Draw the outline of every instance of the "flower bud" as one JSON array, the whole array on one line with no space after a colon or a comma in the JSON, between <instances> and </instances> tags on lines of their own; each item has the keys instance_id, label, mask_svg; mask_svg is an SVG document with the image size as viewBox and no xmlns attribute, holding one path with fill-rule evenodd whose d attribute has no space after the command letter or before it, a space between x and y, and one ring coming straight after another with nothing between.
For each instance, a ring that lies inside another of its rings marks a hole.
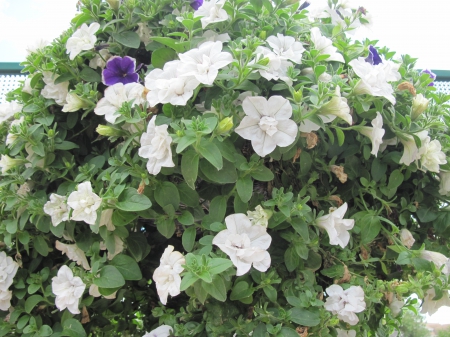
<instances>
[{"instance_id":1,"label":"flower bud","mask_svg":"<svg viewBox=\"0 0 450 337\"><path fill-rule=\"evenodd\" d=\"M116 11L118 10L120 6L120 2L122 1L118 0L106 0L106 2L110 5L112 9Z\"/></svg>"},{"instance_id":2,"label":"flower bud","mask_svg":"<svg viewBox=\"0 0 450 337\"><path fill-rule=\"evenodd\" d=\"M260 32L259 37L260 39L265 40L267 36L267 32L263 30L263 31Z\"/></svg>"},{"instance_id":3,"label":"flower bud","mask_svg":"<svg viewBox=\"0 0 450 337\"><path fill-rule=\"evenodd\" d=\"M122 130L114 128L110 126L102 125L98 125L97 129L96 127L96 132L103 136L116 136L116 137L125 135L124 134L124 132Z\"/></svg>"},{"instance_id":4,"label":"flower bud","mask_svg":"<svg viewBox=\"0 0 450 337\"><path fill-rule=\"evenodd\" d=\"M413 244L414 244L415 240L412 235L410 231L406 229L402 229L400 232L400 237L402 244L406 246L409 250Z\"/></svg>"},{"instance_id":5,"label":"flower bud","mask_svg":"<svg viewBox=\"0 0 450 337\"><path fill-rule=\"evenodd\" d=\"M269 64L270 60L268 57L266 57L258 61L259 66L260 65L267 66Z\"/></svg>"},{"instance_id":6,"label":"flower bud","mask_svg":"<svg viewBox=\"0 0 450 337\"><path fill-rule=\"evenodd\" d=\"M220 121L216 129L216 133L220 135L223 134L227 133L228 131L232 129L233 125L233 121L232 117L227 117Z\"/></svg>"},{"instance_id":7,"label":"flower bud","mask_svg":"<svg viewBox=\"0 0 450 337\"><path fill-rule=\"evenodd\" d=\"M67 103L63 106L62 112L74 112L83 109L89 108L90 104L85 100L84 100L74 93L72 92L71 92L67 94L66 99Z\"/></svg>"},{"instance_id":8,"label":"flower bud","mask_svg":"<svg viewBox=\"0 0 450 337\"><path fill-rule=\"evenodd\" d=\"M183 130L178 130L177 129L176 134L178 137L183 137L185 133L184 132Z\"/></svg>"},{"instance_id":9,"label":"flower bud","mask_svg":"<svg viewBox=\"0 0 450 337\"><path fill-rule=\"evenodd\" d=\"M53 129L49 129L51 130L48 130L47 134L48 138L53 138L55 135L55 131Z\"/></svg>"},{"instance_id":10,"label":"flower bud","mask_svg":"<svg viewBox=\"0 0 450 337\"><path fill-rule=\"evenodd\" d=\"M29 124L33 122L33 116L29 115L25 117L25 121Z\"/></svg>"},{"instance_id":11,"label":"flower bud","mask_svg":"<svg viewBox=\"0 0 450 337\"><path fill-rule=\"evenodd\" d=\"M21 117L21 113L20 112L16 112L14 115L14 119L17 120L19 120Z\"/></svg>"},{"instance_id":12,"label":"flower bud","mask_svg":"<svg viewBox=\"0 0 450 337\"><path fill-rule=\"evenodd\" d=\"M418 118L427 108L429 103L429 100L425 98L422 94L418 94L417 96L413 98L413 100L411 112L411 118L414 120Z\"/></svg>"},{"instance_id":13,"label":"flower bud","mask_svg":"<svg viewBox=\"0 0 450 337\"><path fill-rule=\"evenodd\" d=\"M397 293L397 294L401 294L406 293L409 291L408 286L404 284L400 284L402 285L398 285L395 289Z\"/></svg>"},{"instance_id":14,"label":"flower bud","mask_svg":"<svg viewBox=\"0 0 450 337\"><path fill-rule=\"evenodd\" d=\"M293 94L294 98L293 96L295 102L297 103L301 103L302 102L303 94L301 89L297 91L294 91L294 96Z\"/></svg>"}]
</instances>

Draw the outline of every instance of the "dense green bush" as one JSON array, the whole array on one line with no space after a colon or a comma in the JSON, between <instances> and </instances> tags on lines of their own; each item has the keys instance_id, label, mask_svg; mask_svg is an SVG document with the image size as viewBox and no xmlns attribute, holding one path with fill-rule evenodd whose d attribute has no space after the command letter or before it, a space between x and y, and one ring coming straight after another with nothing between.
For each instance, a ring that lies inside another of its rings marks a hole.
<instances>
[{"instance_id":1,"label":"dense green bush","mask_svg":"<svg viewBox=\"0 0 450 337\"><path fill-rule=\"evenodd\" d=\"M347 35L371 23L365 8L352 7L347 1L330 0L326 9L280 0L198 0L191 3L183 0L81 0L81 12L72 21L72 27L49 45L34 50L23 64L29 77L21 87L7 95L8 103L0 108L1 161L0 201L1 205L0 302L1 315L0 336L303 336L395 336L405 307L413 310L416 301L407 298L414 293L425 300L422 311L432 313L448 301L450 211L446 208L450 195L450 169L446 158L450 145L448 133L450 96L438 93L433 86L434 74L413 69L415 60L376 46L376 41L353 42Z\"/></svg>"}]
</instances>

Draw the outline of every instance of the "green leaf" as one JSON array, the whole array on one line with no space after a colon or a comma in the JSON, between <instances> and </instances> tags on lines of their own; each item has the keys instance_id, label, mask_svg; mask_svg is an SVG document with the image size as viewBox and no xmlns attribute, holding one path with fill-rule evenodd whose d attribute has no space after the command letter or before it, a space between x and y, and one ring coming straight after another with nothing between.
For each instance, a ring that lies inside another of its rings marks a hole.
<instances>
[{"instance_id":1,"label":"green leaf","mask_svg":"<svg viewBox=\"0 0 450 337\"><path fill-rule=\"evenodd\" d=\"M314 71L316 78L317 78L326 71L327 67L323 65L317 65L316 67L315 65Z\"/></svg>"},{"instance_id":2,"label":"green leaf","mask_svg":"<svg viewBox=\"0 0 450 337\"><path fill-rule=\"evenodd\" d=\"M281 336L286 337L299 337L299 333L295 332L297 331L293 329L288 327L282 327L281 332Z\"/></svg>"},{"instance_id":3,"label":"green leaf","mask_svg":"<svg viewBox=\"0 0 450 337\"><path fill-rule=\"evenodd\" d=\"M274 175L272 171L268 168L262 165L253 169L250 174L255 180L262 181L271 181L274 179Z\"/></svg>"},{"instance_id":4,"label":"green leaf","mask_svg":"<svg viewBox=\"0 0 450 337\"><path fill-rule=\"evenodd\" d=\"M100 271L100 277L95 279L94 280L94 285L95 283L98 287L105 288L117 288L122 286L126 283L124 278L117 268L111 265L105 265Z\"/></svg>"},{"instance_id":5,"label":"green leaf","mask_svg":"<svg viewBox=\"0 0 450 337\"><path fill-rule=\"evenodd\" d=\"M114 210L111 219L114 226L124 226L132 222L132 221L138 217L138 214L130 212L119 210Z\"/></svg>"},{"instance_id":6,"label":"green leaf","mask_svg":"<svg viewBox=\"0 0 450 337\"><path fill-rule=\"evenodd\" d=\"M39 330L39 332L38 330L39 336L46 337L52 335L53 331L50 326L46 325L42 325Z\"/></svg>"},{"instance_id":7,"label":"green leaf","mask_svg":"<svg viewBox=\"0 0 450 337\"><path fill-rule=\"evenodd\" d=\"M138 262L145 258L150 251L150 247L147 242L147 240L143 233L130 233L128 237L126 239L127 245L127 249L134 259Z\"/></svg>"},{"instance_id":8,"label":"green leaf","mask_svg":"<svg viewBox=\"0 0 450 337\"><path fill-rule=\"evenodd\" d=\"M226 288L225 283L222 277L215 275L211 283L207 283L203 281L201 281L201 285L206 291L209 294L216 299L222 302L225 302L227 297L226 296Z\"/></svg>"},{"instance_id":9,"label":"green leaf","mask_svg":"<svg viewBox=\"0 0 450 337\"><path fill-rule=\"evenodd\" d=\"M39 302L44 301L46 300L40 295L33 295L29 297L28 297L26 301L24 306L25 310L27 313L31 313L31 312Z\"/></svg>"},{"instance_id":10,"label":"green leaf","mask_svg":"<svg viewBox=\"0 0 450 337\"><path fill-rule=\"evenodd\" d=\"M169 61L175 60L177 57L177 53L172 49L163 47L156 50L152 52L151 59L151 64L156 68L163 68L165 63Z\"/></svg>"},{"instance_id":11,"label":"green leaf","mask_svg":"<svg viewBox=\"0 0 450 337\"><path fill-rule=\"evenodd\" d=\"M251 177L252 176L247 175L243 176L238 179L236 185L237 191L241 200L246 203L251 199L253 192L253 181Z\"/></svg>"},{"instance_id":12,"label":"green leaf","mask_svg":"<svg viewBox=\"0 0 450 337\"><path fill-rule=\"evenodd\" d=\"M138 281L138 280L142 279L142 274L140 269L138 265L135 260L131 257L123 254L117 254L109 263L117 268L117 269L122 275L125 280L134 280Z\"/></svg>"},{"instance_id":13,"label":"green leaf","mask_svg":"<svg viewBox=\"0 0 450 337\"><path fill-rule=\"evenodd\" d=\"M179 193L177 188L172 182L165 181L159 185L154 194L155 199L158 204L162 207L164 207L168 205L172 205L176 211L178 209L180 201Z\"/></svg>"},{"instance_id":14,"label":"green leaf","mask_svg":"<svg viewBox=\"0 0 450 337\"><path fill-rule=\"evenodd\" d=\"M154 41L160 43L173 49L177 52L179 53L183 52L188 48L189 48L190 43L189 41L180 43L176 40L168 37L160 37L152 36L152 41Z\"/></svg>"},{"instance_id":15,"label":"green leaf","mask_svg":"<svg viewBox=\"0 0 450 337\"><path fill-rule=\"evenodd\" d=\"M335 130L338 140L338 145L341 146L344 144L345 139L345 135L343 131L339 128L335 128Z\"/></svg>"},{"instance_id":16,"label":"green leaf","mask_svg":"<svg viewBox=\"0 0 450 337\"><path fill-rule=\"evenodd\" d=\"M363 244L367 244L371 242L375 239L379 233L381 229L381 223L379 217L375 215L371 214L367 214L361 218L358 223L358 226L361 230L361 243Z\"/></svg>"},{"instance_id":17,"label":"green leaf","mask_svg":"<svg viewBox=\"0 0 450 337\"><path fill-rule=\"evenodd\" d=\"M75 77L74 76L72 73L68 72L58 76L55 81L54 79L54 84L57 85L57 84L71 80Z\"/></svg>"},{"instance_id":18,"label":"green leaf","mask_svg":"<svg viewBox=\"0 0 450 337\"><path fill-rule=\"evenodd\" d=\"M237 172L234 164L226 160L223 160L223 167L219 170L207 161L202 159L200 162L200 169L203 174L212 182L220 184L224 184L235 183L238 178Z\"/></svg>"},{"instance_id":19,"label":"green leaf","mask_svg":"<svg viewBox=\"0 0 450 337\"><path fill-rule=\"evenodd\" d=\"M46 241L43 236L38 236L33 239L33 241L34 247L39 254L43 256L47 256L49 252L49 248Z\"/></svg>"},{"instance_id":20,"label":"green leaf","mask_svg":"<svg viewBox=\"0 0 450 337\"><path fill-rule=\"evenodd\" d=\"M138 34L132 31L123 31L125 32L117 33L113 33L112 36L116 41L125 46L128 47L137 49L140 45L140 38Z\"/></svg>"},{"instance_id":21,"label":"green leaf","mask_svg":"<svg viewBox=\"0 0 450 337\"><path fill-rule=\"evenodd\" d=\"M291 320L296 323L300 325L310 327L318 325L320 322L320 315L318 311L307 310L307 309L295 307L289 310Z\"/></svg>"},{"instance_id":22,"label":"green leaf","mask_svg":"<svg viewBox=\"0 0 450 337\"><path fill-rule=\"evenodd\" d=\"M82 325L78 320L71 318L69 318L63 322L63 330L60 335L60 336L79 337L85 337L87 336L85 331Z\"/></svg>"},{"instance_id":23,"label":"green leaf","mask_svg":"<svg viewBox=\"0 0 450 337\"><path fill-rule=\"evenodd\" d=\"M102 79L99 73L96 72L96 71L89 67L85 67L80 73L80 76L84 81L89 82L101 82Z\"/></svg>"},{"instance_id":24,"label":"green leaf","mask_svg":"<svg viewBox=\"0 0 450 337\"><path fill-rule=\"evenodd\" d=\"M208 267L209 267L208 271L212 274L219 274L231 267L233 264L231 260L222 258L212 258L209 262Z\"/></svg>"},{"instance_id":25,"label":"green leaf","mask_svg":"<svg viewBox=\"0 0 450 337\"><path fill-rule=\"evenodd\" d=\"M276 303L277 303L277 293L276 289L272 286L270 285L268 285L264 287L263 290L265 294L271 302Z\"/></svg>"},{"instance_id":26,"label":"green leaf","mask_svg":"<svg viewBox=\"0 0 450 337\"><path fill-rule=\"evenodd\" d=\"M308 225L304 219L296 217L293 217L291 220L291 224L292 226L298 234L300 234L304 241L309 241L309 234Z\"/></svg>"},{"instance_id":27,"label":"green leaf","mask_svg":"<svg viewBox=\"0 0 450 337\"><path fill-rule=\"evenodd\" d=\"M209 214L204 217L202 223L203 224L210 224L216 222L223 222L225 216L227 204L227 198L224 196L216 196L211 201L209 210Z\"/></svg>"},{"instance_id":28,"label":"green leaf","mask_svg":"<svg viewBox=\"0 0 450 337\"><path fill-rule=\"evenodd\" d=\"M340 264L339 265L335 265L331 267L324 269L320 271L321 274L326 276L330 278L342 278L342 277L344 274L344 266Z\"/></svg>"},{"instance_id":29,"label":"green leaf","mask_svg":"<svg viewBox=\"0 0 450 337\"><path fill-rule=\"evenodd\" d=\"M392 172L389 177L388 189L391 190L396 190L402 183L404 179L404 177L400 170L397 169L393 171Z\"/></svg>"},{"instance_id":30,"label":"green leaf","mask_svg":"<svg viewBox=\"0 0 450 337\"><path fill-rule=\"evenodd\" d=\"M177 218L178 221L182 224L186 226L192 225L194 222L194 218L190 211L186 210L185 209Z\"/></svg>"},{"instance_id":31,"label":"green leaf","mask_svg":"<svg viewBox=\"0 0 450 337\"><path fill-rule=\"evenodd\" d=\"M199 197L198 193L194 190L191 189L187 184L183 182L177 185L180 197L180 201L188 206L196 208L199 204Z\"/></svg>"},{"instance_id":32,"label":"green leaf","mask_svg":"<svg viewBox=\"0 0 450 337\"><path fill-rule=\"evenodd\" d=\"M184 291L197 281L199 278L194 274L190 272L188 272L188 273L184 275L182 280L181 283L180 290L183 291Z\"/></svg>"},{"instance_id":33,"label":"green leaf","mask_svg":"<svg viewBox=\"0 0 450 337\"><path fill-rule=\"evenodd\" d=\"M196 230L195 226L191 226L184 231L182 237L182 244L184 249L188 252L190 252L193 248L195 243L196 235Z\"/></svg>"},{"instance_id":34,"label":"green leaf","mask_svg":"<svg viewBox=\"0 0 450 337\"><path fill-rule=\"evenodd\" d=\"M63 142L55 144L55 149L58 150L69 150L77 148L79 148L80 147L76 144L72 142L67 141L63 141Z\"/></svg>"},{"instance_id":35,"label":"green leaf","mask_svg":"<svg viewBox=\"0 0 450 337\"><path fill-rule=\"evenodd\" d=\"M252 295L254 291L254 289L250 288L248 283L244 281L237 282L234 286L230 295L230 299L233 301L243 299L248 297Z\"/></svg>"},{"instance_id":36,"label":"green leaf","mask_svg":"<svg viewBox=\"0 0 450 337\"><path fill-rule=\"evenodd\" d=\"M175 232L176 228L174 220L170 218L161 218L156 221L157 227L157 229L160 233L162 235L168 239L172 237Z\"/></svg>"},{"instance_id":37,"label":"green leaf","mask_svg":"<svg viewBox=\"0 0 450 337\"><path fill-rule=\"evenodd\" d=\"M204 158L208 161L214 166L215 166L217 170L221 170L223 166L223 161L221 153L219 149L214 143L210 142L203 138L202 138L200 143L197 149Z\"/></svg>"},{"instance_id":38,"label":"green leaf","mask_svg":"<svg viewBox=\"0 0 450 337\"><path fill-rule=\"evenodd\" d=\"M298 267L299 263L299 257L295 250L293 246L290 246L285 252L284 256L284 260L286 265L286 267L290 273L291 272L293 271Z\"/></svg>"},{"instance_id":39,"label":"green leaf","mask_svg":"<svg viewBox=\"0 0 450 337\"><path fill-rule=\"evenodd\" d=\"M116 203L116 207L121 210L130 212L137 211L142 211L150 208L152 204L149 198L143 194L139 194L135 188L126 188L119 197L119 201Z\"/></svg>"},{"instance_id":40,"label":"green leaf","mask_svg":"<svg viewBox=\"0 0 450 337\"><path fill-rule=\"evenodd\" d=\"M197 179L198 172L199 158L199 154L194 151L189 151L184 153L182 157L181 164L181 171L185 181L191 189L195 190L195 183Z\"/></svg>"},{"instance_id":41,"label":"green leaf","mask_svg":"<svg viewBox=\"0 0 450 337\"><path fill-rule=\"evenodd\" d=\"M433 211L433 209L429 208L422 207L418 209L416 213L420 221L424 223L433 221L437 218L439 214L438 213Z\"/></svg>"},{"instance_id":42,"label":"green leaf","mask_svg":"<svg viewBox=\"0 0 450 337\"><path fill-rule=\"evenodd\" d=\"M377 158L374 158L372 163L371 170L371 175L373 180L377 182L380 181L385 174L387 169L387 165Z\"/></svg>"},{"instance_id":43,"label":"green leaf","mask_svg":"<svg viewBox=\"0 0 450 337\"><path fill-rule=\"evenodd\" d=\"M396 261L396 264L400 265L404 265L411 264L411 253L408 251L404 251L400 253Z\"/></svg>"}]
</instances>

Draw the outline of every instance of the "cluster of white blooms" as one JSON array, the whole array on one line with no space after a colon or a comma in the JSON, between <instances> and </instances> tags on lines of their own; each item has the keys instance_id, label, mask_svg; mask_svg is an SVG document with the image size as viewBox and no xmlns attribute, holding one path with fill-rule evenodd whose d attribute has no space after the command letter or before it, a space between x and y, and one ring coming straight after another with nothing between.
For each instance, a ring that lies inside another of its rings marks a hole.
<instances>
[{"instance_id":1,"label":"cluster of white blooms","mask_svg":"<svg viewBox=\"0 0 450 337\"><path fill-rule=\"evenodd\" d=\"M348 231L354 227L354 219L344 219L344 216L348 208L348 204L345 203L338 208L332 211L327 215L317 218L315 222L317 226L326 230L328 234L331 245L338 245L345 248L348 243L350 239L350 235Z\"/></svg>"},{"instance_id":2,"label":"cluster of white blooms","mask_svg":"<svg viewBox=\"0 0 450 337\"><path fill-rule=\"evenodd\" d=\"M271 258L267 250L271 243L272 238L267 232L266 227L258 225L253 225L249 218L244 214L234 214L226 217L225 221L227 229L220 232L214 237L212 243L217 246L228 255L237 269L237 276L243 275L249 271L252 266L259 271L264 272L270 267L271 262Z\"/></svg>"},{"instance_id":3,"label":"cluster of white blooms","mask_svg":"<svg viewBox=\"0 0 450 337\"><path fill-rule=\"evenodd\" d=\"M78 189L70 194L66 202L66 197L54 193L50 195L50 199L44 206L44 212L51 216L53 226L56 226L63 221L69 220L70 207L73 210L71 220L83 221L91 225L95 225L97 218L97 209L100 207L102 200L99 196L92 191L91 183L88 181L78 185Z\"/></svg>"},{"instance_id":4,"label":"cluster of white blooms","mask_svg":"<svg viewBox=\"0 0 450 337\"><path fill-rule=\"evenodd\" d=\"M356 314L361 312L366 309L366 304L364 300L364 292L361 286L352 286L345 290L340 286L335 284L328 287L325 291L328 296L324 305L325 309L337 315L338 318L351 325L355 325L360 321Z\"/></svg>"},{"instance_id":5,"label":"cluster of white blooms","mask_svg":"<svg viewBox=\"0 0 450 337\"><path fill-rule=\"evenodd\" d=\"M48 99L54 99L57 104L62 106L67 103L66 99L68 92L69 82L67 81L55 84L56 79L60 76L44 70L43 75L43 80L46 85L44 87L41 92L42 96Z\"/></svg>"},{"instance_id":6,"label":"cluster of white blooms","mask_svg":"<svg viewBox=\"0 0 450 337\"><path fill-rule=\"evenodd\" d=\"M169 294L172 296L177 296L180 292L181 280L180 273L185 269L181 266L186 263L183 255L179 252L175 251L173 246L169 245L165 250L160 260L160 266L155 269L153 276L161 303L165 305Z\"/></svg>"},{"instance_id":7,"label":"cluster of white blooms","mask_svg":"<svg viewBox=\"0 0 450 337\"><path fill-rule=\"evenodd\" d=\"M73 273L71 269L64 264L58 271L57 276L52 278L52 292L56 295L55 304L57 308L61 311L67 308L72 314L79 314L80 312L79 307L78 309L79 300L83 294L86 286L83 282L80 277L74 277Z\"/></svg>"},{"instance_id":8,"label":"cluster of white blooms","mask_svg":"<svg viewBox=\"0 0 450 337\"><path fill-rule=\"evenodd\" d=\"M173 331L172 327L167 325L163 325L155 329L150 332L145 334L143 337L169 337Z\"/></svg>"},{"instance_id":9,"label":"cluster of white blooms","mask_svg":"<svg viewBox=\"0 0 450 337\"><path fill-rule=\"evenodd\" d=\"M13 102L9 102L1 104L0 105L0 124L4 122L5 121L12 119L14 115L15 114L22 111L23 105L15 101L11 101Z\"/></svg>"},{"instance_id":10,"label":"cluster of white blooms","mask_svg":"<svg viewBox=\"0 0 450 337\"><path fill-rule=\"evenodd\" d=\"M15 276L18 270L19 265L10 257L6 255L6 253L2 251L0 254L0 310L6 311L10 308L11 304L10 302L12 297L12 291L7 289L12 285L14 276Z\"/></svg>"},{"instance_id":11,"label":"cluster of white blooms","mask_svg":"<svg viewBox=\"0 0 450 337\"><path fill-rule=\"evenodd\" d=\"M223 9L224 3L225 5L225 0L213 0L207 1L205 0L201 6L194 12L194 17L201 17L202 28L204 28L210 24L226 21L228 18L228 13Z\"/></svg>"},{"instance_id":12,"label":"cluster of white blooms","mask_svg":"<svg viewBox=\"0 0 450 337\"><path fill-rule=\"evenodd\" d=\"M67 53L71 55L69 57L72 61L81 51L93 49L97 40L95 33L100 29L100 24L96 22L93 22L88 27L85 23L75 31L71 37L67 41L66 45Z\"/></svg>"}]
</instances>

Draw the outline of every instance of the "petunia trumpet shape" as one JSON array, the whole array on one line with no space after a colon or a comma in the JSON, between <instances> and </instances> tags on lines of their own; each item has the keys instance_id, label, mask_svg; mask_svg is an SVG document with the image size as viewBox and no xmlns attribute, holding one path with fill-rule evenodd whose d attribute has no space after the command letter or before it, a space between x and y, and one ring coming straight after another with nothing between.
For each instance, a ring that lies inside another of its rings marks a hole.
<instances>
[{"instance_id":1,"label":"petunia trumpet shape","mask_svg":"<svg viewBox=\"0 0 450 337\"><path fill-rule=\"evenodd\" d=\"M324 305L325 309L337 315L339 319L352 325L356 325L359 321L359 317L355 314L361 312L366 309L366 304L364 300L364 291L361 286L352 286L345 290L340 285L333 284L325 290L328 297Z\"/></svg>"},{"instance_id":2,"label":"petunia trumpet shape","mask_svg":"<svg viewBox=\"0 0 450 337\"><path fill-rule=\"evenodd\" d=\"M272 152L277 146L284 147L291 145L295 141L298 131L297 123L289 119L292 114L292 108L288 100L280 96L271 96L268 101L263 97L258 96L256 97L246 97L242 104L244 112L246 115L243 119L240 124L234 131L245 139L251 140L252 146L255 152L262 157Z\"/></svg>"},{"instance_id":3,"label":"petunia trumpet shape","mask_svg":"<svg viewBox=\"0 0 450 337\"><path fill-rule=\"evenodd\" d=\"M347 232L354 227L354 219L344 219L344 216L348 208L348 204L345 203L329 214L316 219L316 224L317 226L326 230L328 234L331 245L338 245L345 248L348 243L350 239L350 234Z\"/></svg>"},{"instance_id":4,"label":"petunia trumpet shape","mask_svg":"<svg viewBox=\"0 0 450 337\"><path fill-rule=\"evenodd\" d=\"M434 263L437 268L439 269L443 266L442 272L446 275L450 275L449 264L449 258L448 258L444 255L442 253L425 250L421 250L423 251L420 251L420 258L421 258Z\"/></svg>"},{"instance_id":5,"label":"petunia trumpet shape","mask_svg":"<svg viewBox=\"0 0 450 337\"><path fill-rule=\"evenodd\" d=\"M436 293L434 288L430 288L432 289L427 290L424 300L423 300L421 313L424 314L428 313L426 314L432 315L437 312L438 309L443 306L450 306L450 300L448 292L448 290L444 290L443 292L443 296L438 300L432 300L436 297Z\"/></svg>"},{"instance_id":6,"label":"petunia trumpet shape","mask_svg":"<svg viewBox=\"0 0 450 337\"><path fill-rule=\"evenodd\" d=\"M372 127L366 127L364 126L359 129L360 133L367 137L371 139L372 145L372 149L371 154L373 154L376 158L381 144L382 144L383 140L382 139L386 131L383 128L383 119L380 113L377 110L376 114L376 118L371 121Z\"/></svg>"},{"instance_id":7,"label":"petunia trumpet shape","mask_svg":"<svg viewBox=\"0 0 450 337\"><path fill-rule=\"evenodd\" d=\"M249 271L252 266L259 271L264 272L270 267L271 262L271 258L267 250L271 243L272 238L267 232L265 226L253 225L249 218L244 214L237 213L226 217L225 221L227 229L220 232L214 237L212 243L217 246L228 255L233 263L237 268L237 276L243 275Z\"/></svg>"},{"instance_id":8,"label":"petunia trumpet shape","mask_svg":"<svg viewBox=\"0 0 450 337\"><path fill-rule=\"evenodd\" d=\"M52 292L56 295L55 304L57 308L61 311L67 308L72 314L79 314L80 312L79 307L78 309L79 300L82 296L86 287L80 277L74 277L71 269L64 264L58 271L57 276L52 278Z\"/></svg>"},{"instance_id":9,"label":"petunia trumpet shape","mask_svg":"<svg viewBox=\"0 0 450 337\"><path fill-rule=\"evenodd\" d=\"M418 149L414 139L413 136L409 135L402 135L407 139L400 138L400 140L404 147L404 151L402 156L399 162L400 164L404 164L408 166L413 162L419 159L420 158L419 149ZM423 143L425 140L428 136L428 131L424 130L426 131L422 131L415 134Z\"/></svg>"}]
</instances>

